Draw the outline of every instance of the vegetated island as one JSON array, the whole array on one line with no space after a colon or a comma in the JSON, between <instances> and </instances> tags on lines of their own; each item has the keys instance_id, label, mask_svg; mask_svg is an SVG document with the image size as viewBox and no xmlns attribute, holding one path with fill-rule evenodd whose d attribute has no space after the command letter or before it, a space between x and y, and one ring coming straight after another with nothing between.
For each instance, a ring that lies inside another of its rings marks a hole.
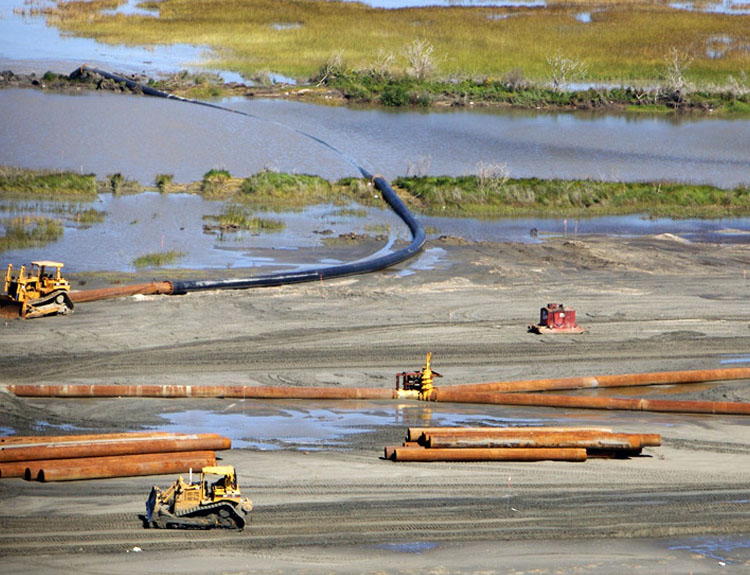
<instances>
[{"instance_id":1,"label":"vegetated island","mask_svg":"<svg viewBox=\"0 0 750 575\"><path fill-rule=\"evenodd\" d=\"M741 12L703 10L702 3L683 7L650 0L597 2L548 0L542 6L520 2L510 6L434 6L392 9L375 8L359 2L303 0L213 0L209 3L178 0L140 4L151 13L113 13L111 2L96 0L89 2L57 2L43 9L48 24L70 34L96 38L97 42L151 46L177 43L196 44L196 29L207 54L206 69L231 71L246 81L226 84L216 75L181 73L145 82L182 95L204 99L232 95L301 98L362 105L401 106L507 106L532 109L586 109L750 114L750 15ZM50 89L60 80L51 76L39 82ZM17 80L5 78L0 85L11 85Z\"/></svg>"},{"instance_id":2,"label":"vegetated island","mask_svg":"<svg viewBox=\"0 0 750 575\"><path fill-rule=\"evenodd\" d=\"M591 87L580 90L565 90L511 78L455 81L421 80L407 76L397 76L380 79L359 71L341 70L337 72L328 71L318 83L304 85L277 84L262 86L233 82L225 83L218 74L181 72L157 79L123 73L118 74L143 85L188 98L210 101L230 97L293 99L330 105L373 106L392 108L492 107L537 110L661 113L691 113L743 117L750 116L750 91L689 91L660 87L651 89L630 87ZM79 68L67 75L48 72L40 76L33 74L18 74L11 71L0 72L0 89L25 87L60 92L86 90L140 93L123 84L103 77L92 70Z\"/></svg>"},{"instance_id":3,"label":"vegetated island","mask_svg":"<svg viewBox=\"0 0 750 575\"><path fill-rule=\"evenodd\" d=\"M509 178L503 165L484 165L476 175L455 176L409 176L395 178L391 184L411 210L419 214L482 218L520 217L581 217L613 215L642 214L652 217L688 218L713 218L746 216L750 214L750 185L727 189L706 185L669 182L627 182L525 178ZM118 173L97 180L95 175L70 172L52 172L0 167L0 198L7 200L52 200L83 205L96 199L99 193L130 194L151 191L198 194L207 199L223 201L228 206L223 223L230 226L255 226L274 230L273 220L247 222L247 209L285 211L318 204L380 206L382 201L370 182L360 178L345 178L332 182L318 176L264 171L243 178L232 176L228 171L212 169L206 172L201 180L188 183L176 183L170 174L158 174L153 186L145 186Z\"/></svg>"}]
</instances>

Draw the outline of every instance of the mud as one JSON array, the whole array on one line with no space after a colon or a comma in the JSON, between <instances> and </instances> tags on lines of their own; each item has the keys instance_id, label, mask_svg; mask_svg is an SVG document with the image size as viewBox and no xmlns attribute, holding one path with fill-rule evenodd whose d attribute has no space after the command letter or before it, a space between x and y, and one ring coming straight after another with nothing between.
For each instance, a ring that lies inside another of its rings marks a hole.
<instances>
[{"instance_id":1,"label":"mud","mask_svg":"<svg viewBox=\"0 0 750 575\"><path fill-rule=\"evenodd\" d=\"M219 456L237 468L242 486L255 505L250 526L240 533L144 530L139 519L151 484L169 485L171 476L40 484L16 479L0 480L0 553L6 573L35 572L133 573L138 571L228 573L632 573L743 572L750 563L750 419L739 417L411 403L116 399L68 400L21 399L0 392L0 433L43 434L150 429L212 430L231 435L235 447ZM473 243L447 238L432 244L445 252L425 270L417 260L383 272L326 282L256 290L139 297L79 304L71 316L0 322L0 380L4 383L136 383L302 385L393 387L396 372L420 368L429 350L441 384L720 367L749 361L750 313L747 309L749 253L743 245L691 244L668 237L618 238L552 238L540 244ZM400 464L382 460L382 447L402 441L407 425L464 424L605 425L621 432L661 433L664 445L645 449L642 457L584 462ZM549 301L574 307L584 335L538 336L525 331ZM702 399L750 401L748 381L622 392ZM99 275L70 278L92 289L106 284Z\"/></svg>"}]
</instances>

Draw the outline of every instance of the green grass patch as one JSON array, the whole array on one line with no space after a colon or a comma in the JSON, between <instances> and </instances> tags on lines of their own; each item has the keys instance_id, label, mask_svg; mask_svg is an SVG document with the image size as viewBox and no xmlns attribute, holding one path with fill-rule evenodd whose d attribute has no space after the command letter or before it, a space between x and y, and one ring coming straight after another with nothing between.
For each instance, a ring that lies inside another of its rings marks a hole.
<instances>
[{"instance_id":1,"label":"green grass patch","mask_svg":"<svg viewBox=\"0 0 750 575\"><path fill-rule=\"evenodd\" d=\"M103 222L106 218L107 212L101 210L97 210L93 208L89 208L76 211L72 214L74 220L78 225L89 226Z\"/></svg>"},{"instance_id":2,"label":"green grass patch","mask_svg":"<svg viewBox=\"0 0 750 575\"><path fill-rule=\"evenodd\" d=\"M119 173L108 174L106 180L98 180L96 183L97 193L111 193L116 196L123 195L129 195L141 193L145 190L138 181L132 180Z\"/></svg>"},{"instance_id":3,"label":"green grass patch","mask_svg":"<svg viewBox=\"0 0 750 575\"><path fill-rule=\"evenodd\" d=\"M84 175L66 171L41 171L29 170L7 167L0 167L0 194L4 198L15 198L24 199L28 198L51 199L65 199L69 198L84 199L95 199L97 194L95 176L91 174Z\"/></svg>"},{"instance_id":4,"label":"green grass patch","mask_svg":"<svg viewBox=\"0 0 750 575\"><path fill-rule=\"evenodd\" d=\"M627 183L586 180L561 180L482 178L475 176L456 177L431 177L397 178L393 184L419 201L424 214L482 217L546 216L563 217L646 213L656 217L687 218L693 217L712 218L750 214L750 188L746 187L725 190L711 186L670 183Z\"/></svg>"},{"instance_id":5,"label":"green grass patch","mask_svg":"<svg viewBox=\"0 0 750 575\"><path fill-rule=\"evenodd\" d=\"M321 204L330 202L339 203L343 200L334 192L334 188L330 182L317 176L281 173L267 171L263 171L243 180L237 197L238 201L256 205L261 204L268 206L295 206Z\"/></svg>"},{"instance_id":6,"label":"green grass patch","mask_svg":"<svg viewBox=\"0 0 750 575\"><path fill-rule=\"evenodd\" d=\"M240 231L242 230L254 233L269 232L277 232L285 229L285 224L281 221L273 219L257 217L242 206L234 205L228 205L223 213L217 216L204 216L204 219L217 222L216 228L224 232ZM209 226L212 230L215 226Z\"/></svg>"},{"instance_id":7,"label":"green grass patch","mask_svg":"<svg viewBox=\"0 0 750 575\"><path fill-rule=\"evenodd\" d=\"M175 251L159 252L143 255L136 258L132 261L132 265L137 268L156 267L161 267L174 263L179 259L184 256L184 252Z\"/></svg>"},{"instance_id":8,"label":"green grass patch","mask_svg":"<svg viewBox=\"0 0 750 575\"><path fill-rule=\"evenodd\" d=\"M0 238L0 252L15 249L19 249L43 246L58 240L63 235L63 226L61 222L55 219L41 216L17 216L0 220L0 225L5 231Z\"/></svg>"}]
</instances>

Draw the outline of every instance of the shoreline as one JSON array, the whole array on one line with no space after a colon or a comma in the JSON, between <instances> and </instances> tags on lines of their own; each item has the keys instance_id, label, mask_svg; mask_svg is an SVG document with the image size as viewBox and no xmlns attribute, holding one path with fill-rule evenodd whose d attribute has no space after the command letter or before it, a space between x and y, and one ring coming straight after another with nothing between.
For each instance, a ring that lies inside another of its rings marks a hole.
<instances>
[{"instance_id":1,"label":"shoreline","mask_svg":"<svg viewBox=\"0 0 750 575\"><path fill-rule=\"evenodd\" d=\"M742 98L732 97L724 92L707 93L702 91L680 93L665 91L661 88L645 89L623 86L615 88L591 88L583 90L554 89L543 85L515 86L466 80L466 85L477 92L470 96L459 86L452 88L450 83L414 83L395 78L365 98L348 83L332 78L321 84L276 84L265 86L223 81L218 75L197 73L190 74L171 74L159 79L137 74L120 73L123 77L182 97L212 100L236 97L290 100L334 106L346 106L370 109L427 109L464 108L521 110L544 112L596 112L604 114L618 114L669 115L729 118L747 118L750 114L750 105L744 106ZM0 89L29 88L61 93L94 90L141 93L101 77L92 70L83 71L80 66L69 73L37 72L17 73L11 70L0 71ZM384 100L389 90L398 90L398 99Z\"/></svg>"}]
</instances>

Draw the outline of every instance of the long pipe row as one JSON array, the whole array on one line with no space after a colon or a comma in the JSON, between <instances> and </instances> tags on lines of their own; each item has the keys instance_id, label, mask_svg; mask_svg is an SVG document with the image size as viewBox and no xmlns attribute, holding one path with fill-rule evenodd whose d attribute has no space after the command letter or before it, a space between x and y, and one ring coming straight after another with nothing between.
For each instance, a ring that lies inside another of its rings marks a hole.
<instances>
[{"instance_id":1,"label":"long pipe row","mask_svg":"<svg viewBox=\"0 0 750 575\"><path fill-rule=\"evenodd\" d=\"M690 370L628 374L605 375L582 377L559 378L467 384L462 384L450 386L450 390L493 392L520 392L620 387L642 386L672 384L687 384L750 379L750 368L721 368L723 369Z\"/></svg>"},{"instance_id":2,"label":"long pipe row","mask_svg":"<svg viewBox=\"0 0 750 575\"><path fill-rule=\"evenodd\" d=\"M393 390L372 388L312 387L236 386L145 385L76 384L64 385L37 385L22 384L7 386L8 390L21 397L100 397L200 398L265 399L392 399L394 394Z\"/></svg>"},{"instance_id":3,"label":"long pipe row","mask_svg":"<svg viewBox=\"0 0 750 575\"><path fill-rule=\"evenodd\" d=\"M750 403L683 400L672 400L637 398L603 397L593 397L566 395L555 395L524 393L501 393L452 390L448 388L437 388L432 392L431 400L441 402L555 407L616 410L673 412L736 415L750 415Z\"/></svg>"}]
</instances>

